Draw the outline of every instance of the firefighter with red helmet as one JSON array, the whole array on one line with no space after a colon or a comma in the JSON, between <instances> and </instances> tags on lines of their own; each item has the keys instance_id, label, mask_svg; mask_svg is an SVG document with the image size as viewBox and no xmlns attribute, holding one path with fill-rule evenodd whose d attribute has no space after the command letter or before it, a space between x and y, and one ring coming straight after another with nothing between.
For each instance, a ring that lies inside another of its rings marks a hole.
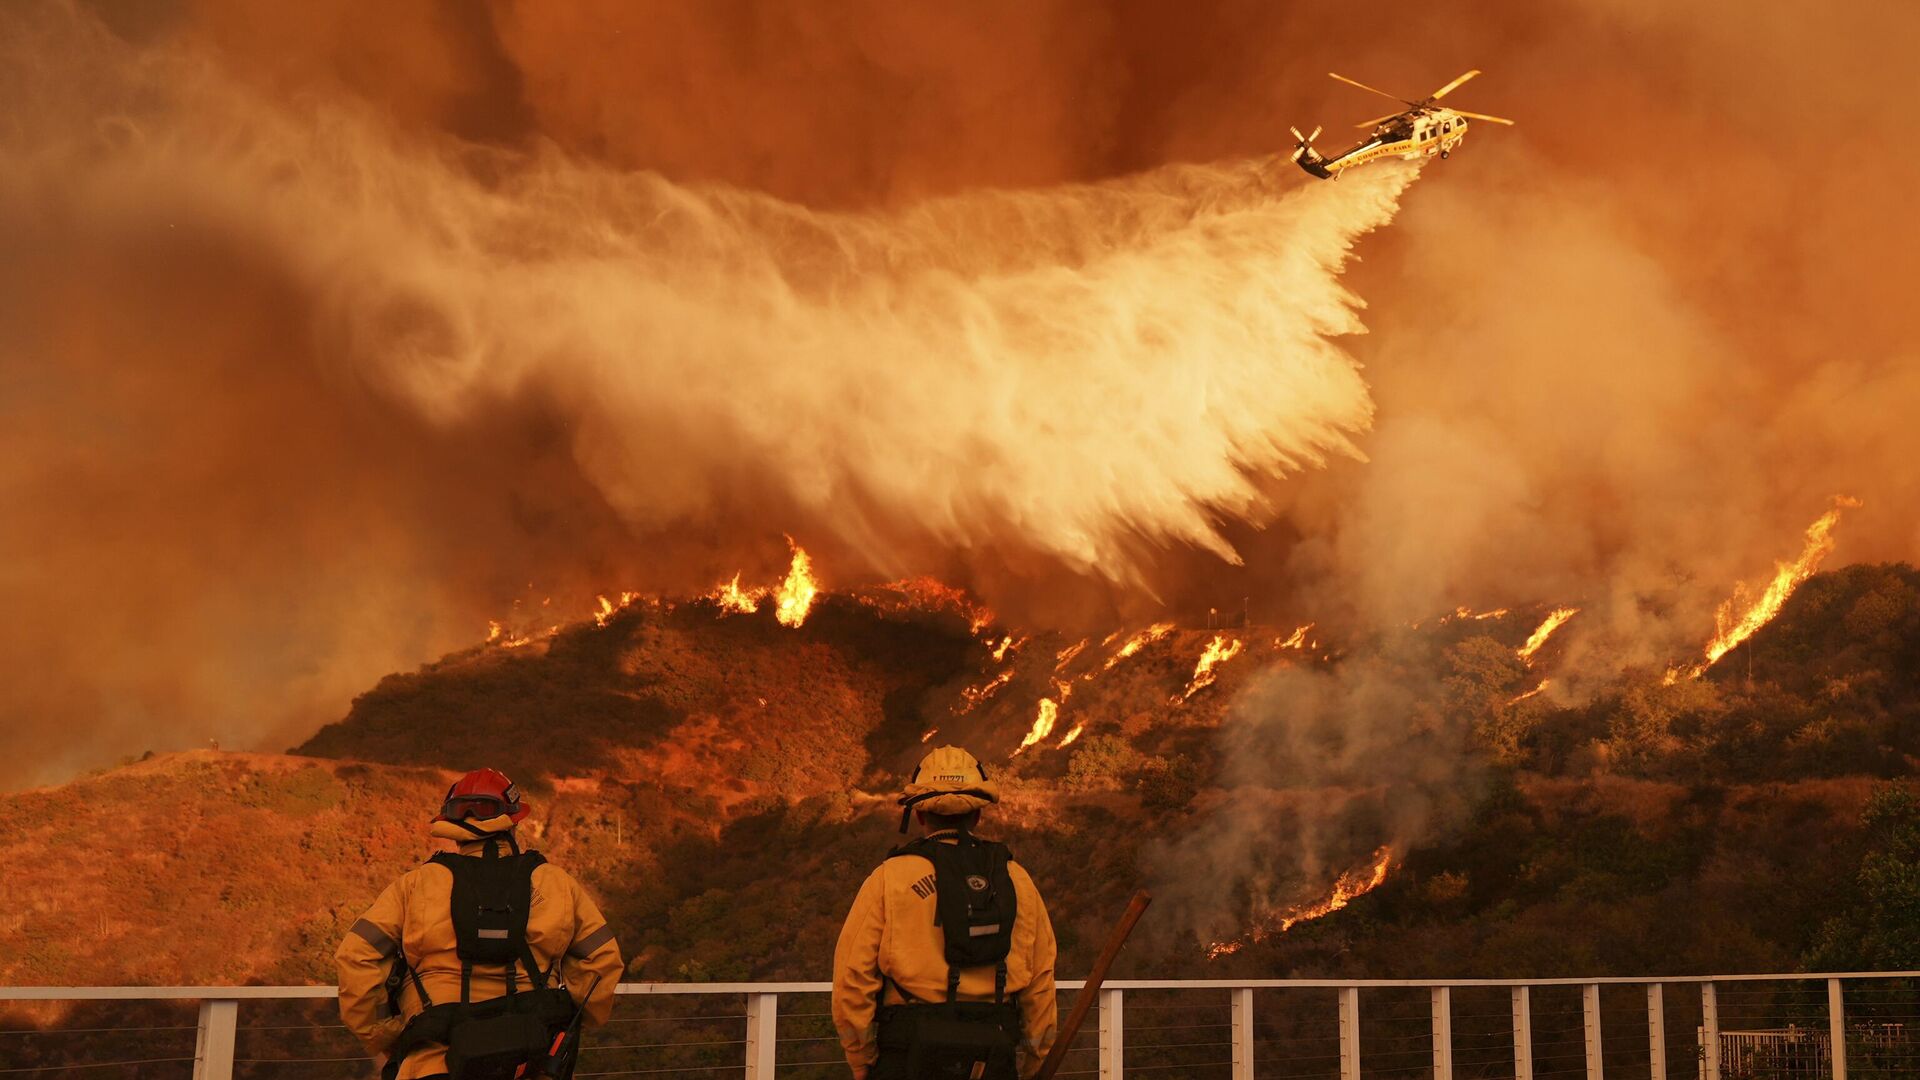
<instances>
[{"instance_id":1,"label":"firefighter with red helmet","mask_svg":"<svg viewBox=\"0 0 1920 1080\"><path fill-rule=\"evenodd\" d=\"M568 1075L580 1026L605 1022L624 966L611 928L592 899L568 873L520 845L515 830L530 810L512 781L494 769L470 771L451 786L430 834L456 843L458 852L443 852L392 882L350 930L336 952L342 1019L373 1055L386 1055L385 1080L467 1080Z\"/></svg>"}]
</instances>

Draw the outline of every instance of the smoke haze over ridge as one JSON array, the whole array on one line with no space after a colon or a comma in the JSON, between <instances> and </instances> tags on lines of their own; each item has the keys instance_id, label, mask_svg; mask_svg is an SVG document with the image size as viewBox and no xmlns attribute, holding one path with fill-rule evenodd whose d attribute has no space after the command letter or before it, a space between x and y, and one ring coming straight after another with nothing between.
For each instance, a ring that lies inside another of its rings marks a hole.
<instances>
[{"instance_id":1,"label":"smoke haze over ridge","mask_svg":"<svg viewBox=\"0 0 1920 1080\"><path fill-rule=\"evenodd\" d=\"M113 31L88 30L89 8L21 4L0 17L10 115L1 124L1 448L0 596L17 615L0 638L14 682L3 785L54 778L151 745L290 742L380 675L461 643L514 596L705 583L789 530L843 576L933 572L963 578L1017 615L1074 618L1254 597L1268 612L1361 622L1416 617L1463 602L1587 601L1577 650L1651 663L1695 641L1732 580L1764 572L1837 490L1866 500L1841 528L1842 558L1913 556L1916 438L1896 404L1920 399L1900 294L1920 239L1895 197L1920 175L1914 153L1871 137L1898 119L1889 42L1909 39L1914 15L1889 5L1840 5L1815 35L1783 13L1740 23L1616 1L1465 20L1412 10L1330 14L1295 5L986 5L969 17L872 5L720 15L665 5L304 5L262 19L251 4L102 5ZM1245 162L1284 148L1286 123L1339 125L1378 110L1323 77L1327 66L1414 94L1470 65L1488 69L1461 103L1518 118L1427 178L1345 281L1334 276L1353 237L1390 217L1404 175L1371 169L1323 186ZM1761 121L1750 106L1779 62L1807 48L1818 71ZM1144 377L1206 371L1202 402ZM1350 288L1371 302L1370 337L1326 343L1357 328ZM1022 612L1019 597L1055 567L1072 571Z\"/></svg>"}]
</instances>

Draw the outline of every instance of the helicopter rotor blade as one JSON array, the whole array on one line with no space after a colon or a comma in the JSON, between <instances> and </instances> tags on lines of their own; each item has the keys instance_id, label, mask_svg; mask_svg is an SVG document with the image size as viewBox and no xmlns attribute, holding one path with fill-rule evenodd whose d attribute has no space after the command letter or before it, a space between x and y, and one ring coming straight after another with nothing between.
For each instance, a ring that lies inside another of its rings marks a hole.
<instances>
[{"instance_id":1,"label":"helicopter rotor blade","mask_svg":"<svg viewBox=\"0 0 1920 1080\"><path fill-rule=\"evenodd\" d=\"M1307 137L1306 141L1310 143L1317 139L1322 132L1323 128L1317 124L1312 133Z\"/></svg>"},{"instance_id":2,"label":"helicopter rotor blade","mask_svg":"<svg viewBox=\"0 0 1920 1080\"><path fill-rule=\"evenodd\" d=\"M1418 105L1416 103L1360 82L1337 73L1329 72L1330 77L1376 94L1410 105Z\"/></svg>"},{"instance_id":3,"label":"helicopter rotor blade","mask_svg":"<svg viewBox=\"0 0 1920 1080\"><path fill-rule=\"evenodd\" d=\"M1378 124L1396 117L1402 115L1401 113L1395 113L1393 114L1388 114L1354 125L1359 129L1370 129Z\"/></svg>"},{"instance_id":4,"label":"helicopter rotor blade","mask_svg":"<svg viewBox=\"0 0 1920 1080\"><path fill-rule=\"evenodd\" d=\"M1453 109L1451 111L1459 115L1490 122L1511 126L1515 124L1514 120L1465 110Z\"/></svg>"},{"instance_id":5,"label":"helicopter rotor blade","mask_svg":"<svg viewBox=\"0 0 1920 1080\"><path fill-rule=\"evenodd\" d=\"M1438 101L1449 93L1481 73L1477 68L1466 72L1445 85L1430 96L1429 101Z\"/></svg>"},{"instance_id":6,"label":"helicopter rotor blade","mask_svg":"<svg viewBox=\"0 0 1920 1080\"><path fill-rule=\"evenodd\" d=\"M1297 142L1304 143L1308 141L1307 137L1300 132L1297 127L1290 126L1289 130Z\"/></svg>"}]
</instances>

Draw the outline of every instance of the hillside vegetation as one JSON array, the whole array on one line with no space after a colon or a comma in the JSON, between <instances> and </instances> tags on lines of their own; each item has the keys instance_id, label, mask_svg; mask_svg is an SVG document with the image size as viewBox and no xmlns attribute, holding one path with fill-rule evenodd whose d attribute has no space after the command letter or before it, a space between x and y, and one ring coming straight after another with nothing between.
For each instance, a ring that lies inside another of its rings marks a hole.
<instances>
[{"instance_id":1,"label":"hillside vegetation","mask_svg":"<svg viewBox=\"0 0 1920 1080\"><path fill-rule=\"evenodd\" d=\"M537 808L529 832L603 899L637 979L821 979L851 892L894 840L891 795L929 738L976 749L1008 791L987 832L1007 840L1048 894L1070 974L1084 970L1108 920L1136 885L1170 877L1169 846L1204 861L1152 916L1124 964L1131 975L1463 976L1671 973L1910 963L1920 816L1906 782L1920 753L1920 573L1899 565L1851 567L1807 581L1776 620L1698 681L1631 671L1584 703L1521 696L1538 678L1514 654L1539 615L1454 620L1341 646L1287 647L1291 628L1224 630L1243 650L1217 667L1218 681L1181 700L1215 631L1169 630L1116 661L1122 644L970 627L964 615L829 596L800 629L702 604L638 605L521 648L478 647L372 687L345 716L287 756L201 752L156 756L55 788L15 794L0 857L20 902L0 922L0 983L328 982L332 946L385 880L426 855L425 821L458 770L496 763L521 779ZM1399 844L1386 882L1344 909L1207 960L1211 927L1249 928L1278 904L1309 902L1381 844ZM1046 696L1059 707L1052 735L1016 755ZM1371 708L1394 723L1366 738L1350 718Z\"/></svg>"}]
</instances>

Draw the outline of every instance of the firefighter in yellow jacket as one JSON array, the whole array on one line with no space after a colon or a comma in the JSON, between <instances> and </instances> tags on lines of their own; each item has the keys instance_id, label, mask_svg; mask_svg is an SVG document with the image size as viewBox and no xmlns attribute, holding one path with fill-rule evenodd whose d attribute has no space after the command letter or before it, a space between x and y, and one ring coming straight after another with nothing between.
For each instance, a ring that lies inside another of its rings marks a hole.
<instances>
[{"instance_id":1,"label":"firefighter in yellow jacket","mask_svg":"<svg viewBox=\"0 0 1920 1080\"><path fill-rule=\"evenodd\" d=\"M469 773L454 784L431 828L433 836L457 841L459 853L442 853L390 884L347 934L336 953L342 1021L374 1055L387 1055L386 1080L512 1074L514 1056L523 1054L527 1076L567 1075L580 1028L605 1022L624 966L611 929L592 899L568 873L533 852L521 852L514 830L529 810L510 780L493 769Z\"/></svg>"},{"instance_id":2,"label":"firefighter in yellow jacket","mask_svg":"<svg viewBox=\"0 0 1920 1080\"><path fill-rule=\"evenodd\" d=\"M1057 1025L1054 934L1043 902L1028 873L998 844L972 835L983 807L998 801L997 788L982 765L964 749L946 745L923 759L900 798L903 833L910 813L917 815L924 835L896 850L865 879L846 920L835 951L832 1015L855 1080L928 1080L950 1076L986 1080L1032 1077L1053 1044Z\"/></svg>"}]
</instances>

